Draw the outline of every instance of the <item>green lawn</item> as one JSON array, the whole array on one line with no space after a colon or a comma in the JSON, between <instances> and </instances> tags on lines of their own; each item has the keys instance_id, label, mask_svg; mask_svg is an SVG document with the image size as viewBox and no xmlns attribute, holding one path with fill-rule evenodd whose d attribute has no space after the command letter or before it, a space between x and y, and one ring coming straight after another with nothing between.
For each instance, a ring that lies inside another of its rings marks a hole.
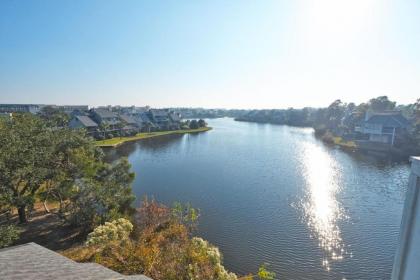
<instances>
[{"instance_id":1,"label":"green lawn","mask_svg":"<svg viewBox=\"0 0 420 280\"><path fill-rule=\"evenodd\" d=\"M143 139L161 136L165 135L176 134L195 133L207 131L213 129L210 127L202 127L204 128L193 129L179 130L169 131L149 132L151 133L144 132L146 133L138 133L137 135L128 137L116 137L111 139L101 140L96 141L96 145L100 147L115 147L120 145L124 143L125 142L135 141Z\"/></svg>"}]
</instances>

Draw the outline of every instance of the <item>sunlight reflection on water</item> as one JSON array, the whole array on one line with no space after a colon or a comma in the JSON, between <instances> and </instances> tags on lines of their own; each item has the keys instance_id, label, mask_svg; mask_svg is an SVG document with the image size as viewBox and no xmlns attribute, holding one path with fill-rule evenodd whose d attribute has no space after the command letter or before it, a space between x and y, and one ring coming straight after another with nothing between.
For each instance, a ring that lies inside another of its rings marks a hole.
<instances>
[{"instance_id":1,"label":"sunlight reflection on water","mask_svg":"<svg viewBox=\"0 0 420 280\"><path fill-rule=\"evenodd\" d=\"M336 197L341 190L340 181L341 172L337 163L323 148L312 143L307 143L303 149L303 172L307 187L305 196L301 202L304 212L305 222L312 231L312 237L317 238L319 247L323 249L324 256L322 260L322 265L326 270L330 270L332 261L341 261L347 253L341 235L341 231L338 224L339 221L346 218L345 214Z\"/></svg>"}]
</instances>

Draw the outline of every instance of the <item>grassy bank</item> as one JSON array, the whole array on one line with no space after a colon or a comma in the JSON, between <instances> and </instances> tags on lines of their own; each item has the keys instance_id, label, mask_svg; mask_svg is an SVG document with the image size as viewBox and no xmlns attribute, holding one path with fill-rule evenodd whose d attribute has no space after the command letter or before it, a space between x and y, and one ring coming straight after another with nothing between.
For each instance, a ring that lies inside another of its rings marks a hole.
<instances>
[{"instance_id":1,"label":"grassy bank","mask_svg":"<svg viewBox=\"0 0 420 280\"><path fill-rule=\"evenodd\" d=\"M358 148L356 143L353 141L346 141L344 140L340 137L333 137L333 142L334 144L347 149L356 149Z\"/></svg>"},{"instance_id":2,"label":"grassy bank","mask_svg":"<svg viewBox=\"0 0 420 280\"><path fill-rule=\"evenodd\" d=\"M201 127L203 128L193 129L176 130L172 131L162 131L154 132L146 133L148 132L140 133L136 134L138 135L127 137L117 137L110 139L96 141L96 145L100 147L116 147L126 142L136 141L139 140L144 139L166 135L176 134L197 133L207 131L213 129L210 127Z\"/></svg>"}]
</instances>

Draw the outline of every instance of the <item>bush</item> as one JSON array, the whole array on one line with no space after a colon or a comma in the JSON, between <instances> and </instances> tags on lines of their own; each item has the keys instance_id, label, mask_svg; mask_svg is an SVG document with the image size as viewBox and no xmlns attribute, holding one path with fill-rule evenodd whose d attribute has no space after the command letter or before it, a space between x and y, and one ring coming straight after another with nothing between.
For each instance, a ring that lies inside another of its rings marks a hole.
<instances>
[{"instance_id":1,"label":"bush","mask_svg":"<svg viewBox=\"0 0 420 280\"><path fill-rule=\"evenodd\" d=\"M86 242L86 245L105 245L113 241L122 241L127 240L129 236L133 229L131 222L123 218L121 218L111 222L107 222L103 225L96 227L93 232L90 233Z\"/></svg>"},{"instance_id":2,"label":"bush","mask_svg":"<svg viewBox=\"0 0 420 280\"><path fill-rule=\"evenodd\" d=\"M14 225L4 225L0 226L0 248L3 248L8 246L12 244L17 240L18 240L20 235L21 231L19 228Z\"/></svg>"},{"instance_id":3,"label":"bush","mask_svg":"<svg viewBox=\"0 0 420 280\"><path fill-rule=\"evenodd\" d=\"M106 139L111 139L115 136L111 133L107 133L106 135Z\"/></svg>"},{"instance_id":4,"label":"bush","mask_svg":"<svg viewBox=\"0 0 420 280\"><path fill-rule=\"evenodd\" d=\"M237 280L236 275L227 271L222 264L222 258L218 249L202 239L191 237L194 224L198 216L198 211L188 205L177 204L173 209L153 201L144 200L141 208L137 210L135 229L130 238L126 238L126 242L120 242L113 225L107 224L96 229L90 236L85 246L70 249L64 252L65 255L77 261L84 262L96 262L109 268L124 274L144 274L156 280L202 279L225 280Z\"/></svg>"},{"instance_id":5,"label":"bush","mask_svg":"<svg viewBox=\"0 0 420 280\"><path fill-rule=\"evenodd\" d=\"M324 142L332 144L336 143L334 141L334 136L330 131L326 131L321 138Z\"/></svg>"}]
</instances>

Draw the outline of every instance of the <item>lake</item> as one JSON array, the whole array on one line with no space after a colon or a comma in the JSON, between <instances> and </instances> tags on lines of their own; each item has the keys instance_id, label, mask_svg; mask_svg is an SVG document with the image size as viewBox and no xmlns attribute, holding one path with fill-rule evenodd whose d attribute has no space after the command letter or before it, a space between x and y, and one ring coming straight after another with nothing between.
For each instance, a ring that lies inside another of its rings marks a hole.
<instances>
[{"instance_id":1,"label":"lake","mask_svg":"<svg viewBox=\"0 0 420 280\"><path fill-rule=\"evenodd\" d=\"M149 139L127 144L107 152L107 157L112 160L122 156L128 157L136 176L133 188L139 203L144 195L152 196L160 202L171 204L175 201L189 202L201 211L198 234L219 247L224 256L224 263L228 269L240 274L255 272L261 263L269 263L269 269L275 271L278 279L389 279L398 236L404 198L408 182L409 165L405 163L394 163L344 151L324 144L315 138L312 129L240 122L225 118L207 120L214 130L199 134L175 135Z\"/></svg>"}]
</instances>

